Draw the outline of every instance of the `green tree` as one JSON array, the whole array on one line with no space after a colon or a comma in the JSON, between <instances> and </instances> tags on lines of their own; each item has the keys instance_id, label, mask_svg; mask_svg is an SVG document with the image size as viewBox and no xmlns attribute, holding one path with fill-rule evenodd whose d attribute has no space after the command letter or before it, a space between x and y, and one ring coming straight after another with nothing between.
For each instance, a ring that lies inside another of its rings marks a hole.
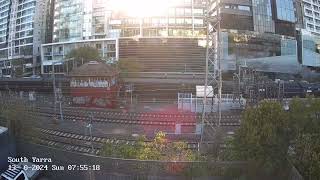
<instances>
[{"instance_id":1,"label":"green tree","mask_svg":"<svg viewBox=\"0 0 320 180\"><path fill-rule=\"evenodd\" d=\"M166 134L162 132L158 132L152 142L145 142L142 149L141 150L138 154L138 159L147 160L155 160L176 161L193 161L197 159L197 157L194 152L189 149L188 150L187 143L179 141L177 142L169 142L167 138L166 139Z\"/></svg>"},{"instance_id":2,"label":"green tree","mask_svg":"<svg viewBox=\"0 0 320 180\"><path fill-rule=\"evenodd\" d=\"M166 137L165 139L165 134L162 132L158 132L160 133L157 133L153 141L151 142L144 142L143 144L143 148L140 149L140 152L138 152L138 156L137 158L141 160L161 160L163 154L165 153L165 149L168 144Z\"/></svg>"},{"instance_id":3,"label":"green tree","mask_svg":"<svg viewBox=\"0 0 320 180\"><path fill-rule=\"evenodd\" d=\"M123 76L127 77L128 75L128 73L132 73L139 72L143 71L143 66L137 59L133 59L123 58L119 60L119 66L120 72L121 72Z\"/></svg>"},{"instance_id":4,"label":"green tree","mask_svg":"<svg viewBox=\"0 0 320 180\"><path fill-rule=\"evenodd\" d=\"M293 153L292 158L293 162L299 171L305 178L310 180L319 179L320 177L320 138L319 134L315 134L313 135L309 133L305 133L307 134L299 135L295 140L295 142L293 146L294 150L294 155Z\"/></svg>"},{"instance_id":5,"label":"green tree","mask_svg":"<svg viewBox=\"0 0 320 180\"><path fill-rule=\"evenodd\" d=\"M1 113L3 118L6 123L5 126L8 127L10 133L15 136L20 136L21 134L22 128L22 124L26 119L27 118L23 115L26 115L26 111L25 113L26 108L22 103L8 102L2 102L6 104L4 106L2 109Z\"/></svg>"},{"instance_id":6,"label":"green tree","mask_svg":"<svg viewBox=\"0 0 320 180\"><path fill-rule=\"evenodd\" d=\"M23 76L23 67L24 63L23 59L15 59L11 61L11 62L13 73L15 77L19 77Z\"/></svg>"},{"instance_id":7,"label":"green tree","mask_svg":"<svg viewBox=\"0 0 320 180\"><path fill-rule=\"evenodd\" d=\"M305 178L306 179L319 179L320 175L320 99L309 97L307 99L303 100L297 98L292 101L290 105L289 116L291 121L292 129L292 134L291 147L292 151L290 154L292 160L295 165Z\"/></svg>"},{"instance_id":8,"label":"green tree","mask_svg":"<svg viewBox=\"0 0 320 180\"><path fill-rule=\"evenodd\" d=\"M37 115L33 110L28 103L28 101L23 100L18 97L13 95L6 98L3 98L1 104L0 113L2 121L2 125L8 127L10 133L16 137L32 136L36 136L38 135L36 131L35 130L36 121L35 117L37 117Z\"/></svg>"},{"instance_id":9,"label":"green tree","mask_svg":"<svg viewBox=\"0 0 320 180\"><path fill-rule=\"evenodd\" d=\"M137 142L133 145L122 144L118 145L114 145L110 143L105 143L102 148L100 155L110 157L115 157L128 159L151 160L179 161L192 161L198 159L192 150L187 149L187 144L184 142L169 142L164 132L158 132L152 142L151 140L149 143L146 138L143 136L140 137Z\"/></svg>"},{"instance_id":10,"label":"green tree","mask_svg":"<svg viewBox=\"0 0 320 180\"><path fill-rule=\"evenodd\" d=\"M116 152L115 146L114 146L110 143L104 143L102 147L102 149L100 153L101 156L110 157L116 156L114 154L115 150Z\"/></svg>"},{"instance_id":11,"label":"green tree","mask_svg":"<svg viewBox=\"0 0 320 180\"><path fill-rule=\"evenodd\" d=\"M285 171L288 167L287 158L287 154L289 146L289 137L288 135L289 129L287 116L280 103L264 101L256 107L248 108L244 113L241 126L232 142L227 145L229 151L225 157L230 158L232 160L244 160L249 162L249 169L251 170L250 174L254 176L268 175L277 177L281 177L285 176L287 172Z\"/></svg>"},{"instance_id":12,"label":"green tree","mask_svg":"<svg viewBox=\"0 0 320 180\"><path fill-rule=\"evenodd\" d=\"M99 52L96 48L91 47L87 46L83 47L82 47L75 49L74 49L68 53L66 57L69 59L70 58L74 58L75 61L77 66L92 61L100 61L101 59Z\"/></svg>"},{"instance_id":13,"label":"green tree","mask_svg":"<svg viewBox=\"0 0 320 180\"><path fill-rule=\"evenodd\" d=\"M144 147L144 143L146 140L147 139L143 136L142 135L134 145L128 144L119 144L115 145L111 143L104 143L104 144L100 153L100 155L107 157L115 157L129 159L136 159L138 155L139 151L140 153Z\"/></svg>"},{"instance_id":14,"label":"green tree","mask_svg":"<svg viewBox=\"0 0 320 180\"><path fill-rule=\"evenodd\" d=\"M193 151L189 150L187 146L187 143L183 142L179 141L181 142L173 142L169 147L167 150L166 155L164 158L167 160L172 161L192 161L196 160L196 156Z\"/></svg>"}]
</instances>

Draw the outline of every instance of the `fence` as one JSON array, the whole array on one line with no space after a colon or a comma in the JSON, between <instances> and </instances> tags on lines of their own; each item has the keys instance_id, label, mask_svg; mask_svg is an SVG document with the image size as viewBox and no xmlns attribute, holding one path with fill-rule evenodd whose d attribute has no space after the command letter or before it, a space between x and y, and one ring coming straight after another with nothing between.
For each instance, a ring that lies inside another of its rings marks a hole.
<instances>
[{"instance_id":1,"label":"fence","mask_svg":"<svg viewBox=\"0 0 320 180\"><path fill-rule=\"evenodd\" d=\"M201 97L197 97L191 93L179 93L178 96L178 109L184 111L196 112L200 113L203 112L203 106L204 108L203 102L203 98ZM243 109L245 107L246 101L246 100L242 98L238 99L234 98L234 96L230 94L223 94L222 97L221 107L222 111L235 110ZM214 98L208 98L207 101L206 108L206 112L217 112L218 110L218 99L213 97Z\"/></svg>"},{"instance_id":2,"label":"fence","mask_svg":"<svg viewBox=\"0 0 320 180\"><path fill-rule=\"evenodd\" d=\"M293 165L292 168L292 169L289 176L288 180L304 180L304 179L298 171Z\"/></svg>"},{"instance_id":3,"label":"fence","mask_svg":"<svg viewBox=\"0 0 320 180\"><path fill-rule=\"evenodd\" d=\"M22 142L18 142L18 148L17 152L19 156L32 157L52 158L52 163L47 163L50 169L52 165L61 165L65 167L65 171L48 171L44 173L53 180L57 179L62 180L62 179L75 180L101 179L120 180L144 179L161 180L166 179L170 180L207 179L219 179L223 178L230 179L223 176L227 174L231 177L233 175L240 174L246 170L246 163L240 162L214 162L210 163L204 162L175 162L153 161L128 160L113 158L107 158L70 152L38 145ZM68 165L100 165L100 171L75 171L67 170Z\"/></svg>"}]
</instances>

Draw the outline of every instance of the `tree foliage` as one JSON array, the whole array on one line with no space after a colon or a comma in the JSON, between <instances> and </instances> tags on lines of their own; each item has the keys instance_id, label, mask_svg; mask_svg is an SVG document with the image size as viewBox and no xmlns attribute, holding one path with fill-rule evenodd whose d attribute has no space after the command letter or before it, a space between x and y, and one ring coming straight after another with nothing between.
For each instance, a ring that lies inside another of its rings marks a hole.
<instances>
[{"instance_id":1,"label":"tree foliage","mask_svg":"<svg viewBox=\"0 0 320 180\"><path fill-rule=\"evenodd\" d=\"M282 176L287 166L287 155L289 144L288 131L289 133L288 118L280 103L263 101L257 108L248 108L244 113L241 126L232 142L227 144L229 151L226 157L232 160L244 160L249 162L249 166L252 171L250 174L257 176L261 176L261 174L275 176Z\"/></svg>"},{"instance_id":2,"label":"tree foliage","mask_svg":"<svg viewBox=\"0 0 320 180\"><path fill-rule=\"evenodd\" d=\"M195 153L187 148L187 144L184 142L169 142L164 132L158 132L153 140L154 141L147 142L145 137L141 137L135 145L129 145L125 144L119 145L113 145L107 142L103 147L101 153L102 156L116 157L129 159L150 160L178 161L192 161L196 159Z\"/></svg>"},{"instance_id":3,"label":"tree foliage","mask_svg":"<svg viewBox=\"0 0 320 180\"><path fill-rule=\"evenodd\" d=\"M127 73L132 72L141 72L143 69L143 65L136 59L128 59L124 58L119 60L119 68L122 74L128 75L127 74Z\"/></svg>"},{"instance_id":4,"label":"tree foliage","mask_svg":"<svg viewBox=\"0 0 320 180\"><path fill-rule=\"evenodd\" d=\"M100 155L107 157L114 157L128 159L136 159L138 155L138 151L139 153L142 149L144 145L144 141L147 139L143 136L142 135L134 145L128 144L121 144L115 145L111 143L104 143Z\"/></svg>"},{"instance_id":5,"label":"tree foliage","mask_svg":"<svg viewBox=\"0 0 320 180\"><path fill-rule=\"evenodd\" d=\"M244 113L241 126L234 138L227 140L226 145L226 150L222 159L229 160L248 160L251 172L249 174L257 176L259 174L271 175L282 178L287 174L286 170L290 170L291 161L306 179L318 179L320 175L320 99L309 97L306 99L300 99L296 98L291 101L289 111L285 112L280 104L275 102L263 102L257 107L247 109Z\"/></svg>"},{"instance_id":6,"label":"tree foliage","mask_svg":"<svg viewBox=\"0 0 320 180\"><path fill-rule=\"evenodd\" d=\"M19 77L23 76L23 70L24 60L22 59L15 59L11 61L11 64L14 78L15 77Z\"/></svg>"},{"instance_id":7,"label":"tree foliage","mask_svg":"<svg viewBox=\"0 0 320 180\"><path fill-rule=\"evenodd\" d=\"M32 117L32 110L27 101L16 96L11 96L4 98L3 96L2 101L0 108L0 113L2 121L2 125L8 127L10 134L17 137L22 137L25 135L35 134L34 130L35 120L33 115Z\"/></svg>"},{"instance_id":8,"label":"tree foliage","mask_svg":"<svg viewBox=\"0 0 320 180\"><path fill-rule=\"evenodd\" d=\"M92 61L100 61L101 59L99 52L96 48L91 47L87 46L83 47L82 47L75 49L74 49L67 54L67 58L74 58L77 63L77 65L82 64L82 62L85 63Z\"/></svg>"},{"instance_id":9,"label":"tree foliage","mask_svg":"<svg viewBox=\"0 0 320 180\"><path fill-rule=\"evenodd\" d=\"M320 100L312 97L308 97L307 100L295 99L292 102L290 108L290 118L292 122L292 138L291 142L292 153L290 153L291 158L298 169L303 175L307 179L319 179L320 175Z\"/></svg>"}]
</instances>

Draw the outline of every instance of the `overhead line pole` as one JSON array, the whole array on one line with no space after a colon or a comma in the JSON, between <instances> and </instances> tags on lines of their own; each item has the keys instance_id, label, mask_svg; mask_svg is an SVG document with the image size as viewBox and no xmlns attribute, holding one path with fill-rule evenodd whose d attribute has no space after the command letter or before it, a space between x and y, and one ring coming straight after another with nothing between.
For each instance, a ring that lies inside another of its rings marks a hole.
<instances>
[{"instance_id":1,"label":"overhead line pole","mask_svg":"<svg viewBox=\"0 0 320 180\"><path fill-rule=\"evenodd\" d=\"M53 85L54 99L54 118L56 121L56 108L57 98L56 87L55 72L55 63L52 63L52 69L53 81Z\"/></svg>"},{"instance_id":2,"label":"overhead line pole","mask_svg":"<svg viewBox=\"0 0 320 180\"><path fill-rule=\"evenodd\" d=\"M215 124L219 129L221 121L221 110L222 88L222 76L220 54L221 39L220 36L220 0L207 0L206 7L207 5L206 20L207 26L206 49L206 65L205 84L203 104L202 120L201 145L205 141L204 136L205 124L209 124L214 131L216 131ZM218 122L213 122L209 119L208 119L206 107L208 100L208 95L212 94L216 97L218 106L217 110L218 112ZM209 86L213 86L213 92L207 92Z\"/></svg>"},{"instance_id":3,"label":"overhead line pole","mask_svg":"<svg viewBox=\"0 0 320 180\"><path fill-rule=\"evenodd\" d=\"M61 83L60 85L59 96L59 100L58 102L57 91L56 85L55 70L55 65L61 63L63 66L64 62L70 63L68 62L72 60L74 63L74 58L70 58L68 59L67 59L63 61L53 62L52 65L53 86L54 98L54 115L55 113L54 117L56 121L57 117L56 114L57 108L56 106L59 101L59 106L61 122L64 120L62 106L62 99L63 99Z\"/></svg>"}]
</instances>

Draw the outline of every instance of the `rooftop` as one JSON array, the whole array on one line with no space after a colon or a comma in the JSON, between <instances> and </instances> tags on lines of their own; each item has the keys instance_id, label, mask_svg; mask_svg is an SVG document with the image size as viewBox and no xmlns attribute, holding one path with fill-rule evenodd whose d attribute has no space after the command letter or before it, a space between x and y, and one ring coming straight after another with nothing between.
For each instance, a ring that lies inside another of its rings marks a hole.
<instances>
[{"instance_id":1,"label":"rooftop","mask_svg":"<svg viewBox=\"0 0 320 180\"><path fill-rule=\"evenodd\" d=\"M115 76L117 73L118 75L116 68L113 67L103 62L93 61L89 61L91 62L86 63L79 67L73 70L70 74L71 77L106 77Z\"/></svg>"}]
</instances>

